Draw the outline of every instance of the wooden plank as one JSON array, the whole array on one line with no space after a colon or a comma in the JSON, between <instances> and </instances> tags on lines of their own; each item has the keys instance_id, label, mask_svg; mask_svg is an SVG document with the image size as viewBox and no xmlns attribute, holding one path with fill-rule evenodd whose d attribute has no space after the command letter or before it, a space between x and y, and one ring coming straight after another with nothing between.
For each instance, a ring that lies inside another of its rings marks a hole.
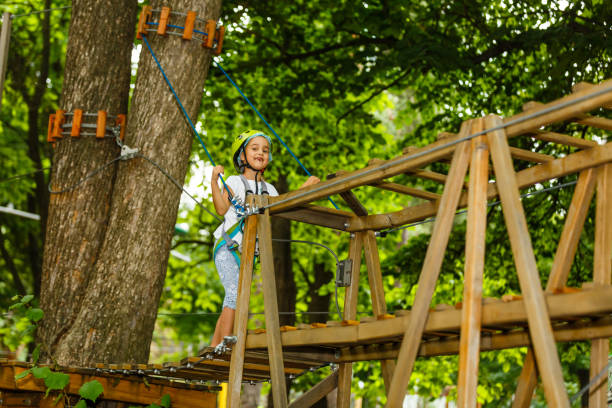
<instances>
[{"instance_id":1,"label":"wooden plank","mask_svg":"<svg viewBox=\"0 0 612 408\"><path fill-rule=\"evenodd\" d=\"M372 303L373 314L377 316L386 314L387 313L381 269L378 249L376 241L376 237L373 231L367 231L364 236L364 252L368 273L368 278ZM391 360L381 360L381 369L386 390L388 391L392 381L393 376L396 366L395 361Z\"/></svg>"},{"instance_id":2,"label":"wooden plank","mask_svg":"<svg viewBox=\"0 0 612 408\"><path fill-rule=\"evenodd\" d=\"M594 147L599 145L594 141L582 139L554 132L540 131L536 131L530 134L534 138L540 140L554 143L569 146L575 147L581 149L589 148Z\"/></svg>"},{"instance_id":3,"label":"wooden plank","mask_svg":"<svg viewBox=\"0 0 612 408\"><path fill-rule=\"evenodd\" d=\"M170 395L173 407L216 407L216 393L174 387L142 382L131 379L127 380L121 377L107 377L91 375L86 375L68 372L70 382L66 389L67 394L77 395L81 386L88 381L96 380L100 382L104 388L103 399L146 405L157 402L165 393ZM16 381L15 376L27 369L26 367L12 366L0 366L0 389L45 392L46 388L43 381L36 379L31 375Z\"/></svg>"},{"instance_id":4,"label":"wooden plank","mask_svg":"<svg viewBox=\"0 0 612 408\"><path fill-rule=\"evenodd\" d=\"M612 272L612 164L608 164L600 168L597 181L596 217L595 224L594 270L593 279L594 284L610 285ZM591 350L590 378L594 378L608 366L609 339L592 340ZM607 408L607 375L603 375L589 390L589 408Z\"/></svg>"},{"instance_id":5,"label":"wooden plank","mask_svg":"<svg viewBox=\"0 0 612 408\"><path fill-rule=\"evenodd\" d=\"M281 333L282 344L286 347L295 347L316 344L321 346L332 345L348 345L360 343L377 342L385 339L400 338L406 331L410 323L411 313L407 313L390 320L378 320L357 326L346 326L330 327L313 330L303 330ZM585 317L603 315L612 313L612 286L605 286L573 293L553 294L546 294L546 304L552 319L564 319L568 317ZM482 311L482 327L492 327L524 325L527 321L525 299L508 302L498 302L484 303ZM456 331L460 329L461 310L430 311L425 328L425 332ZM264 334L248 335L247 342L247 349L260 349L266 347L266 339Z\"/></svg>"},{"instance_id":6,"label":"wooden plank","mask_svg":"<svg viewBox=\"0 0 612 408\"><path fill-rule=\"evenodd\" d=\"M471 408L477 405L478 365L479 361L481 322L482 290L485 250L485 239L487 215L487 191L489 170L488 165L488 148L485 136L480 136L472 140L472 155L470 167L467 224L463 305L462 310L459 363L459 375L457 388L458 394L457 407ZM472 133L480 131L484 128L483 119L473 121Z\"/></svg>"},{"instance_id":7,"label":"wooden plank","mask_svg":"<svg viewBox=\"0 0 612 408\"><path fill-rule=\"evenodd\" d=\"M11 13L7 12L4 12L2 18L2 28L0 34L0 107L2 101L3 89L5 78L7 66L10 43L11 29Z\"/></svg>"},{"instance_id":8,"label":"wooden plank","mask_svg":"<svg viewBox=\"0 0 612 408\"><path fill-rule=\"evenodd\" d=\"M312 205L306 205L277 214L278 217L292 220L339 230L344 230L354 221L354 214L346 211L338 210Z\"/></svg>"},{"instance_id":9,"label":"wooden plank","mask_svg":"<svg viewBox=\"0 0 612 408\"><path fill-rule=\"evenodd\" d=\"M574 92L578 92L583 90L592 88L595 84L584 82L579 82L572 86L572 91ZM606 109L612 109L612 104L609 104L602 106Z\"/></svg>"},{"instance_id":10,"label":"wooden plank","mask_svg":"<svg viewBox=\"0 0 612 408\"><path fill-rule=\"evenodd\" d=\"M505 124L512 123L505 128L507 137L513 137L527 132L534 131L546 125L557 122L562 122L576 117L581 114L591 111L612 102L612 80L608 80L592 87L588 89L584 89L565 97L543 105L532 110L502 120ZM528 118L538 111L543 112L551 109L553 110L534 117Z\"/></svg>"},{"instance_id":11,"label":"wooden plank","mask_svg":"<svg viewBox=\"0 0 612 408\"><path fill-rule=\"evenodd\" d=\"M612 319L608 318L575 327L567 326L555 328L554 335L556 342L564 342L586 340L600 338L609 338L612 334ZM382 349L376 344L366 346L348 347L341 350L340 355L335 362L341 363L346 362L368 361L379 359L388 359L397 358L399 351L399 344L395 343L389 348ZM531 342L528 331L513 331L504 333L490 334L483 333L480 344L480 351L487 351L529 346ZM460 341L456 338L450 339L446 338L435 341L422 342L418 353L419 357L427 357L445 355L455 355L459 353L460 347Z\"/></svg>"},{"instance_id":12,"label":"wooden plank","mask_svg":"<svg viewBox=\"0 0 612 408\"><path fill-rule=\"evenodd\" d=\"M514 147L510 147L510 151L513 158L531 162L540 163L544 163L555 159L553 156L530 151Z\"/></svg>"},{"instance_id":13,"label":"wooden plank","mask_svg":"<svg viewBox=\"0 0 612 408\"><path fill-rule=\"evenodd\" d=\"M415 197L433 201L438 200L441 196L436 193L432 193L427 191L409 187L401 184L381 181L370 184L370 185L378 188L395 192Z\"/></svg>"},{"instance_id":14,"label":"wooden plank","mask_svg":"<svg viewBox=\"0 0 612 408\"><path fill-rule=\"evenodd\" d=\"M492 161L496 176L504 217L508 231L521 289L526 301L529 329L531 334L539 370L542 376L547 402L552 406L569 408L569 401L563 380L560 362L557 354L551 326L534 255L523 209L520 199L519 189L504 130L500 130L487 134L491 151ZM491 128L502 123L501 118L490 115L485 119L486 127Z\"/></svg>"},{"instance_id":15,"label":"wooden plank","mask_svg":"<svg viewBox=\"0 0 612 408\"><path fill-rule=\"evenodd\" d=\"M465 178L470 150L470 142L462 142L457 148L452 159L448 177L440 203L440 209L434 224L432 236L426 253L422 271L419 278L417 291L410 315L410 321L402 341L402 345L397 361L397 368L392 380L387 399L387 407L401 407L414 364L416 356L428 316L430 303L442 263L443 257L448 241L463 182ZM466 136L471 126L469 122L463 122L460 135Z\"/></svg>"},{"instance_id":16,"label":"wooden plank","mask_svg":"<svg viewBox=\"0 0 612 408\"><path fill-rule=\"evenodd\" d=\"M227 404L227 408L236 408L240 406L240 397L244 363L244 354L247 335L246 336L249 310L250 292L253 270L256 243L257 223L257 217L251 216L246 219L243 240L243 247L241 255L241 261L236 309L234 325L234 333L237 337L237 343L233 346L232 351L228 383ZM249 198L249 204L254 205L254 198Z\"/></svg>"},{"instance_id":17,"label":"wooden plank","mask_svg":"<svg viewBox=\"0 0 612 408\"><path fill-rule=\"evenodd\" d=\"M358 295L363 244L366 233L359 232L351 234L349 244L348 257L352 262L351 285L346 288L343 315L344 320L355 320L357 315ZM337 408L350 408L351 395L352 363L339 364L337 385L338 389L336 404Z\"/></svg>"},{"instance_id":18,"label":"wooden plank","mask_svg":"<svg viewBox=\"0 0 612 408\"><path fill-rule=\"evenodd\" d=\"M547 285L546 292L554 292L565 287L578 244L594 191L596 171L595 169L588 169L582 171L579 177L557 249ZM537 373L532 349L529 349L525 359L513 401L513 408L528 408L537 384Z\"/></svg>"},{"instance_id":19,"label":"wooden plank","mask_svg":"<svg viewBox=\"0 0 612 408\"><path fill-rule=\"evenodd\" d=\"M282 348L280 337L278 305L275 278L271 226L269 209L262 215L258 215L257 227L259 240L262 282L264 299L264 309L266 325L266 332L268 353L270 360L270 368L273 400L275 408L287 407L288 403L285 377L284 372ZM267 197L262 197L260 207L267 205Z\"/></svg>"},{"instance_id":20,"label":"wooden plank","mask_svg":"<svg viewBox=\"0 0 612 408\"><path fill-rule=\"evenodd\" d=\"M352 191L347 191L340 193L340 195L348 206L357 216L361 216L368 215L368 211L367 210L358 199ZM343 172L336 173L328 174L327 179L332 179L343 173Z\"/></svg>"},{"instance_id":21,"label":"wooden plank","mask_svg":"<svg viewBox=\"0 0 612 408\"><path fill-rule=\"evenodd\" d=\"M309 390L296 399L296 400L289 405L290 408L307 408L312 406L336 388L338 384L338 372L337 370L321 381Z\"/></svg>"},{"instance_id":22,"label":"wooden plank","mask_svg":"<svg viewBox=\"0 0 612 408\"><path fill-rule=\"evenodd\" d=\"M528 168L517 173L516 178L519 188L524 188L551 179L574 173L606 163L612 162L612 142L604 145L577 152L556 160ZM438 203L429 202L391 213L371 215L352 220L347 230L352 232L369 229L377 230L395 227L419 221L435 216L438 207ZM498 195L496 184L491 184L487 196L490 200ZM467 194L463 194L460 199L458 207L463 208L467 203Z\"/></svg>"}]
</instances>

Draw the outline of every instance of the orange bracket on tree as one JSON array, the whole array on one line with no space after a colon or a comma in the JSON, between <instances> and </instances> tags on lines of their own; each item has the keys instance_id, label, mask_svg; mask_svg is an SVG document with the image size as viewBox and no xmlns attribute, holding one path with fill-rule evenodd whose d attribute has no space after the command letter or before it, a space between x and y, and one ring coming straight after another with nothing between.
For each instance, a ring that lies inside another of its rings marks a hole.
<instances>
[{"instance_id":1,"label":"orange bracket on tree","mask_svg":"<svg viewBox=\"0 0 612 408\"><path fill-rule=\"evenodd\" d=\"M65 136L70 136L73 138L78 138L82 136L94 136L98 139L119 137L123 141L125 136L126 118L126 114L108 115L106 111L101 110L95 113L85 113L80 109L76 109L72 112L67 112L63 110L58 110L49 116L47 139L48 143L54 143ZM107 126L108 120L112 121L112 126ZM88 132L87 129L94 130Z\"/></svg>"},{"instance_id":2,"label":"orange bracket on tree","mask_svg":"<svg viewBox=\"0 0 612 408\"><path fill-rule=\"evenodd\" d=\"M211 49L217 55L221 54L225 30L224 26L217 27L217 22L214 20L207 20L199 19L196 12L192 11L188 11L187 13L173 12L170 7L163 7L159 10L154 9L150 6L144 6L141 11L139 18L136 38L141 40L150 33L153 32L163 36L172 35L180 36L184 40L194 40L194 33L201 34L201 37L197 36L195 38L202 42L203 47ZM171 17L184 19L183 25L170 25ZM168 28L174 29L170 32ZM156 29L152 28L157 25ZM154 18L158 18L156 22ZM201 26L199 30L197 26Z\"/></svg>"}]
</instances>

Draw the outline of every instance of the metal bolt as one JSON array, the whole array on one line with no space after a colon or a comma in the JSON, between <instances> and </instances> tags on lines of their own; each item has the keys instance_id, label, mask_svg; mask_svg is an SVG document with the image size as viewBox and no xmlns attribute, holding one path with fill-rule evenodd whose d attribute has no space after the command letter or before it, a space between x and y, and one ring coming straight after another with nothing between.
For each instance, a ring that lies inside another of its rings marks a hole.
<instances>
[{"instance_id":1,"label":"metal bolt","mask_svg":"<svg viewBox=\"0 0 612 408\"><path fill-rule=\"evenodd\" d=\"M345 229L349 228L350 224L351 223L346 222L345 221L344 226Z\"/></svg>"}]
</instances>

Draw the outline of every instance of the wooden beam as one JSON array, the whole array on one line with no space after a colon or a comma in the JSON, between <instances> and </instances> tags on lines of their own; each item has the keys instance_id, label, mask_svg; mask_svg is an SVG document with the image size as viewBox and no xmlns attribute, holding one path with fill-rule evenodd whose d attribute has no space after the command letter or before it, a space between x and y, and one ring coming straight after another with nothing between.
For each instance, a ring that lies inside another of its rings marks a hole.
<instances>
[{"instance_id":1,"label":"wooden beam","mask_svg":"<svg viewBox=\"0 0 612 408\"><path fill-rule=\"evenodd\" d=\"M366 231L364 237L364 251L368 274L368 278L372 303L372 309L375 316L385 315L387 310L384 293L384 289L380 264L379 254L375 235L373 231ZM381 360L381 369L386 390L388 391L391 383L396 366L394 360Z\"/></svg>"},{"instance_id":2,"label":"wooden beam","mask_svg":"<svg viewBox=\"0 0 612 408\"><path fill-rule=\"evenodd\" d=\"M562 134L553 132L541 131L535 131L529 135L536 139L563 145L574 147L581 149L585 149L593 147L598 146L598 143L594 141L583 139Z\"/></svg>"},{"instance_id":3,"label":"wooden beam","mask_svg":"<svg viewBox=\"0 0 612 408\"><path fill-rule=\"evenodd\" d=\"M550 293L565 287L581 234L595 187L596 169L591 168L582 171L579 177L557 249L547 284L546 291ZM533 350L529 349L526 355L513 402L513 408L528 408L537 384L537 374Z\"/></svg>"},{"instance_id":4,"label":"wooden beam","mask_svg":"<svg viewBox=\"0 0 612 408\"><path fill-rule=\"evenodd\" d=\"M271 226L269 210L266 210L263 215L258 215L257 225L260 253L262 283L264 299L264 307L268 353L270 360L270 367L274 408L280 408L287 407L288 401L287 397L286 382L284 373L282 347L280 337L278 305L275 278ZM262 197L260 207L267 205L267 197Z\"/></svg>"},{"instance_id":5,"label":"wooden beam","mask_svg":"<svg viewBox=\"0 0 612 408\"><path fill-rule=\"evenodd\" d=\"M94 380L99 381L105 389L102 397L106 400L111 400L134 404L147 405L158 402L165 393L170 395L173 407L216 407L216 392L209 392L190 389L178 388L145 382L140 379L88 375L66 372L70 377L70 382L65 391L72 395L78 395L80 387L85 383ZM15 380L15 376L28 369L22 366L0 365L0 390L15 390L41 392L46 392L46 387L43 381L35 378L31 375L19 380Z\"/></svg>"},{"instance_id":6,"label":"wooden beam","mask_svg":"<svg viewBox=\"0 0 612 408\"><path fill-rule=\"evenodd\" d=\"M596 117L581 113L570 119L569 120L577 123L603 130L612 130L612 120L604 118ZM545 105L539 102L532 101L523 105L523 111L533 111Z\"/></svg>"},{"instance_id":7,"label":"wooden beam","mask_svg":"<svg viewBox=\"0 0 612 408\"><path fill-rule=\"evenodd\" d=\"M603 164L612 162L612 142L604 145L577 152L561 158L520 171L515 175L519 188L524 188L553 178L557 178ZM371 215L351 220L347 231L358 231L368 229L378 230L395 227L423 220L437 214L438 202L432 202L410 207L393 213ZM496 184L490 184L487 195L488 199L494 198L498 195ZM462 194L458 207L463 208L467 203L467 194Z\"/></svg>"},{"instance_id":8,"label":"wooden beam","mask_svg":"<svg viewBox=\"0 0 612 408\"><path fill-rule=\"evenodd\" d=\"M381 181L379 181L374 183L370 184L371 186L386 190L387 190L415 197L433 201L440 199L440 194L428 192L428 191L418 189L405 186L401 184Z\"/></svg>"},{"instance_id":9,"label":"wooden beam","mask_svg":"<svg viewBox=\"0 0 612 408\"><path fill-rule=\"evenodd\" d=\"M593 282L600 285L610 285L612 272L612 164L607 164L599 170L597 182L596 216L595 225L594 271ZM591 350L590 378L594 378L608 366L609 344L609 339L592 340ZM589 408L608 408L607 399L607 375L603 375L589 390Z\"/></svg>"},{"instance_id":10,"label":"wooden beam","mask_svg":"<svg viewBox=\"0 0 612 408\"><path fill-rule=\"evenodd\" d=\"M352 211L358 216L364 216L369 214L367 210L358 199L352 191L346 191L339 194ZM327 179L332 179L343 173L341 171L336 173L328 174Z\"/></svg>"},{"instance_id":11,"label":"wooden beam","mask_svg":"<svg viewBox=\"0 0 612 408\"><path fill-rule=\"evenodd\" d=\"M244 355L247 335L247 327L249 311L250 292L251 286L255 253L257 226L257 217L251 216L246 218L243 240L243 247L241 257L240 273L239 278L238 294L234 324L234 333L237 337L237 342L233 347L231 358L228 383L227 404L227 408L235 408L240 407L240 398L244 361ZM253 198L250 198L250 205L254 204Z\"/></svg>"},{"instance_id":12,"label":"wooden beam","mask_svg":"<svg viewBox=\"0 0 612 408\"><path fill-rule=\"evenodd\" d=\"M387 398L387 407L401 407L410 378L429 311L431 300L438 276L449 237L463 182L465 178L470 150L470 142L464 142L458 145L452 159L448 177L440 203L440 209L433 227L433 231L419 279L417 293L412 307L410 323L403 338L395 372ZM460 136L467 136L471 127L469 122L462 124Z\"/></svg>"},{"instance_id":13,"label":"wooden beam","mask_svg":"<svg viewBox=\"0 0 612 408\"><path fill-rule=\"evenodd\" d=\"M330 375L308 390L289 405L289 408L308 408L312 406L336 388L338 384L338 371L336 370Z\"/></svg>"},{"instance_id":14,"label":"wooden beam","mask_svg":"<svg viewBox=\"0 0 612 408\"><path fill-rule=\"evenodd\" d=\"M529 132L534 131L544 126L557 122L562 122L576 117L580 115L606 105L612 102L612 80L608 80L592 87L592 88L581 90L565 97L540 106L532 110L502 120L505 124L512 123L505 128L507 137L512 137ZM534 117L532 115L537 112L547 112Z\"/></svg>"},{"instance_id":15,"label":"wooden beam","mask_svg":"<svg viewBox=\"0 0 612 408\"><path fill-rule=\"evenodd\" d=\"M351 285L345 289L344 316L344 320L355 320L357 311L359 282L363 243L366 233L362 232L351 234L349 246L348 257L352 262ZM339 365L338 372L338 379L337 408L350 408L351 394L352 368L352 363L344 363Z\"/></svg>"},{"instance_id":16,"label":"wooden beam","mask_svg":"<svg viewBox=\"0 0 612 408\"><path fill-rule=\"evenodd\" d=\"M584 82L578 82L580 83L576 83L572 88L572 92L579 92L583 90L589 89L596 85L593 85L595 84ZM612 104L609 104L602 106L606 109L612 109Z\"/></svg>"},{"instance_id":17,"label":"wooden beam","mask_svg":"<svg viewBox=\"0 0 612 408\"><path fill-rule=\"evenodd\" d=\"M534 346L538 367L543 379L547 402L552 406L569 408L569 401L563 380L560 362L556 350L551 325L546 306L524 213L520 199L519 188L513 166L504 130L488 133L488 138L504 216L508 232L519 279L520 286L527 305L529 328ZM490 115L485 119L486 127L491 128L502 123L501 118Z\"/></svg>"},{"instance_id":18,"label":"wooden beam","mask_svg":"<svg viewBox=\"0 0 612 408\"><path fill-rule=\"evenodd\" d=\"M339 210L308 204L275 215L279 217L292 220L339 230L345 230L350 223L354 222L355 218L354 214L346 211Z\"/></svg>"},{"instance_id":19,"label":"wooden beam","mask_svg":"<svg viewBox=\"0 0 612 408\"><path fill-rule=\"evenodd\" d=\"M412 312L407 312L393 319L385 320L378 320L356 326L339 326L316 329L288 331L281 333L281 340L284 347L301 347L313 344L317 344L321 346L342 346L360 343L366 343L396 340L403 336L410 324ZM545 299L547 308L550 312L551 319L564 319L568 316L579 317L587 317L603 315L612 313L612 286L604 286L572 293L552 294L547 294ZM482 311L482 328L524 326L527 322L526 303L524 299L518 299L507 302L485 302ZM429 313L424 331L426 333L456 331L460 330L461 309L447 309L439 311L434 310ZM266 347L266 341L265 334L249 334L247 338L247 349L260 349Z\"/></svg>"},{"instance_id":20,"label":"wooden beam","mask_svg":"<svg viewBox=\"0 0 612 408\"><path fill-rule=\"evenodd\" d=\"M0 34L0 107L2 103L3 90L7 66L10 43L11 31L11 13L8 12L4 12L2 18L2 28Z\"/></svg>"},{"instance_id":21,"label":"wooden beam","mask_svg":"<svg viewBox=\"0 0 612 408\"><path fill-rule=\"evenodd\" d=\"M562 326L554 328L554 337L556 342L563 342L587 340L602 338L608 338L612 336L612 320L608 317L595 322L588 322L588 324L574 326ZM399 343L394 343L386 348L382 348L377 344L366 346L347 347L340 351L340 356L334 361L339 363L376 360L397 358L399 351ZM480 344L480 352L487 351L529 346L531 342L528 331L513 331L501 333L482 333ZM419 349L418 356L423 357L458 354L460 350L460 342L458 337L452 338L443 338L439 340L422 342Z\"/></svg>"},{"instance_id":22,"label":"wooden beam","mask_svg":"<svg viewBox=\"0 0 612 408\"><path fill-rule=\"evenodd\" d=\"M480 136L472 140L472 154L470 167L466 240L464 287L461 327L458 380L457 389L458 394L457 407L473 408L477 405L478 367L479 363L481 323L482 290L485 250L485 238L487 218L487 191L489 170L488 165L488 148L485 136ZM481 131L484 127L484 119L478 119L472 122L472 133Z\"/></svg>"}]
</instances>

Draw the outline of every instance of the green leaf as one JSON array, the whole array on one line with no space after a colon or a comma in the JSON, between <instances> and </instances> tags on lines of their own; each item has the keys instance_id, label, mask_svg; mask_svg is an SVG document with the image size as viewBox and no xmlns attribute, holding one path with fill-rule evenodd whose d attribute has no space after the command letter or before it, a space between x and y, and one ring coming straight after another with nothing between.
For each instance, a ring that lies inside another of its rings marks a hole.
<instances>
[{"instance_id":1,"label":"green leaf","mask_svg":"<svg viewBox=\"0 0 612 408\"><path fill-rule=\"evenodd\" d=\"M69 384L70 380L70 376L64 373L58 372L51 372L44 380L47 387L47 392L50 390L61 390L65 388Z\"/></svg>"},{"instance_id":2,"label":"green leaf","mask_svg":"<svg viewBox=\"0 0 612 408\"><path fill-rule=\"evenodd\" d=\"M33 298L34 300L34 295L26 295L21 299L21 303L24 304L25 304L29 303Z\"/></svg>"},{"instance_id":3,"label":"green leaf","mask_svg":"<svg viewBox=\"0 0 612 408\"><path fill-rule=\"evenodd\" d=\"M32 361L35 365L38 362L40 351L41 346L42 345L38 344L32 353Z\"/></svg>"},{"instance_id":4,"label":"green leaf","mask_svg":"<svg viewBox=\"0 0 612 408\"><path fill-rule=\"evenodd\" d=\"M32 308L27 311L26 316L29 319L34 322L37 322L43 318L44 314L43 310L38 308Z\"/></svg>"},{"instance_id":5,"label":"green leaf","mask_svg":"<svg viewBox=\"0 0 612 408\"><path fill-rule=\"evenodd\" d=\"M54 400L53 404L54 406L57 405L58 402L64 397L64 393L59 393L55 400Z\"/></svg>"},{"instance_id":6,"label":"green leaf","mask_svg":"<svg viewBox=\"0 0 612 408\"><path fill-rule=\"evenodd\" d=\"M23 303L19 302L9 306L8 310L10 310L24 306L23 305Z\"/></svg>"},{"instance_id":7,"label":"green leaf","mask_svg":"<svg viewBox=\"0 0 612 408\"><path fill-rule=\"evenodd\" d=\"M24 378L31 373L31 369L28 369L16 375L15 376L15 380L18 380Z\"/></svg>"},{"instance_id":8,"label":"green leaf","mask_svg":"<svg viewBox=\"0 0 612 408\"><path fill-rule=\"evenodd\" d=\"M163 408L158 405L153 403L149 405L145 408Z\"/></svg>"},{"instance_id":9,"label":"green leaf","mask_svg":"<svg viewBox=\"0 0 612 408\"><path fill-rule=\"evenodd\" d=\"M19 295L14 295L11 299L12 301L16 301L19 297Z\"/></svg>"},{"instance_id":10,"label":"green leaf","mask_svg":"<svg viewBox=\"0 0 612 408\"><path fill-rule=\"evenodd\" d=\"M87 399L93 402L95 402L98 396L104 392L104 388L100 382L96 380L91 381L87 382L82 385L79 390L79 394L82 398Z\"/></svg>"},{"instance_id":11,"label":"green leaf","mask_svg":"<svg viewBox=\"0 0 612 408\"><path fill-rule=\"evenodd\" d=\"M51 373L51 371L49 367L38 367L36 366L31 369L34 377L40 379L46 379Z\"/></svg>"},{"instance_id":12,"label":"green leaf","mask_svg":"<svg viewBox=\"0 0 612 408\"><path fill-rule=\"evenodd\" d=\"M162 396L161 401L161 406L165 408L169 408L171 403L171 399L169 394L166 394Z\"/></svg>"},{"instance_id":13,"label":"green leaf","mask_svg":"<svg viewBox=\"0 0 612 408\"><path fill-rule=\"evenodd\" d=\"M87 403L82 399L77 402L77 404L73 407L76 408L87 408Z\"/></svg>"}]
</instances>

